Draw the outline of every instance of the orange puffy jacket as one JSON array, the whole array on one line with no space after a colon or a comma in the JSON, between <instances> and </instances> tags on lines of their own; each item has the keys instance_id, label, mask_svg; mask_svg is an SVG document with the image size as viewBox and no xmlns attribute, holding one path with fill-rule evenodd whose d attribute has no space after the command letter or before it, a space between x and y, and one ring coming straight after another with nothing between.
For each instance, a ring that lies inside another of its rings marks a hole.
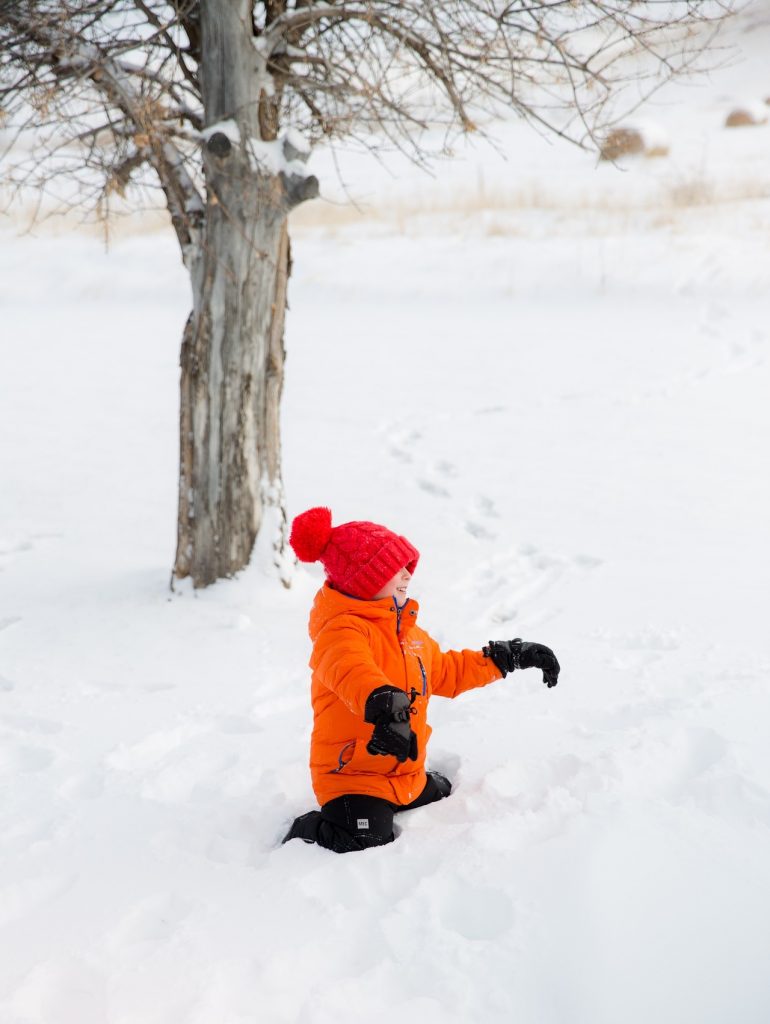
<instances>
[{"instance_id":1,"label":"orange puffy jacket","mask_svg":"<svg viewBox=\"0 0 770 1024\"><path fill-rule=\"evenodd\" d=\"M336 591L327 583L317 594L310 614L309 631L314 646L311 658L314 723L311 741L310 764L314 792L321 805L344 794L358 793L380 797L397 804L406 804L417 798L426 784L425 755L431 729L427 722L427 703L432 694L453 698L467 690L484 685L502 677L495 665L480 652L471 650L441 652L436 642L417 625L419 605L411 598L400 611L391 598L369 601L359 600ZM368 754L366 747L374 727L364 721L365 702L371 691L386 684L417 693L411 723L418 740L418 760L399 763L395 757Z\"/></svg>"}]
</instances>

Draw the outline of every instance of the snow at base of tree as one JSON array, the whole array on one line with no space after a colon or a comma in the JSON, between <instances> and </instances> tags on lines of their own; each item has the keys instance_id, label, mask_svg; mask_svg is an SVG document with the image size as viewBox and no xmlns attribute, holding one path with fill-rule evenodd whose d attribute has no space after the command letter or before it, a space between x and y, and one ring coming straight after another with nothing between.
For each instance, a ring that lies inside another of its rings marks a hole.
<instances>
[{"instance_id":1,"label":"snow at base of tree","mask_svg":"<svg viewBox=\"0 0 770 1024\"><path fill-rule=\"evenodd\" d=\"M770 939L770 642L767 629L770 393L768 198L755 188L770 160L770 130L724 131L730 101L762 88L768 29L741 36L747 53L704 88L666 92L651 116L671 138L671 157L618 168L540 139L523 126L500 126L511 164L479 148L427 179L403 166L396 174L350 157L348 181L373 212L348 225L332 204L302 211L294 227L283 426L284 474L290 514L328 503L336 519L374 518L406 535L422 553L412 586L425 625L446 648L520 636L552 645L562 663L561 683L549 692L531 670L431 708L430 764L453 779L452 798L399 818L395 844L342 858L298 841L279 846L292 817L314 805L309 779L308 609L321 579L317 567L297 567L291 590L279 585L271 543L280 524L274 508L249 570L202 592L170 585L177 491L179 343L191 296L172 233L121 238L109 250L85 235L20 237L3 228L0 405L0 854L0 1020L5 1024L334 1024L340 1021L525 1024L765 1024L770 1006L766 953Z\"/></svg>"}]
</instances>

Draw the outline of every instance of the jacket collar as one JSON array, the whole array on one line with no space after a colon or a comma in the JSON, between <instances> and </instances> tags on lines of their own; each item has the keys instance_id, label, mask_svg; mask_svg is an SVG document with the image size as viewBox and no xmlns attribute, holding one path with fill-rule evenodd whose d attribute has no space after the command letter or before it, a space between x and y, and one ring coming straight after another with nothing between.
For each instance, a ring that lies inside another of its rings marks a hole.
<instances>
[{"instance_id":1,"label":"jacket collar","mask_svg":"<svg viewBox=\"0 0 770 1024\"><path fill-rule=\"evenodd\" d=\"M396 618L396 607L393 598L385 598L378 600L363 600L341 593L326 583L316 594L310 614L309 629L311 639L314 640L320 631L334 618L339 615L353 615L370 621L391 622ZM416 624L419 605L416 601L410 598L401 609L401 633L405 632Z\"/></svg>"}]
</instances>

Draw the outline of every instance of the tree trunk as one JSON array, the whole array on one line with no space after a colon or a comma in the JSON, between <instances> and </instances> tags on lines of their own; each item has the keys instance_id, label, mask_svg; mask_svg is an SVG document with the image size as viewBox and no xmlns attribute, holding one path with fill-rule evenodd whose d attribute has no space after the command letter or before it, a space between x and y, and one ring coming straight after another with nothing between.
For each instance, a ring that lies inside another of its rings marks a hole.
<instances>
[{"instance_id":1,"label":"tree trunk","mask_svg":"<svg viewBox=\"0 0 770 1024\"><path fill-rule=\"evenodd\" d=\"M191 577L196 588L207 585L247 565L268 501L282 506L279 413L284 361L283 330L290 262L287 217L292 204L317 193L317 180L288 175L259 161L258 101L263 84L252 36L249 0L203 0L201 5L202 57L201 73L206 124L213 127L203 148L207 198L201 248L188 257L193 293L193 309L185 328L181 358L180 472L178 535L174 577Z\"/></svg>"}]
</instances>

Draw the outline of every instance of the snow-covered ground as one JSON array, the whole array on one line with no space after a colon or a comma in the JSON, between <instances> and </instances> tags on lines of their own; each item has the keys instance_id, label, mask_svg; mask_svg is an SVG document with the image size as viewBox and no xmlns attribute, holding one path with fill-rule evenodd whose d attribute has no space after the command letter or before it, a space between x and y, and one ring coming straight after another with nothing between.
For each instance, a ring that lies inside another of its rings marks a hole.
<instances>
[{"instance_id":1,"label":"snow-covered ground","mask_svg":"<svg viewBox=\"0 0 770 1024\"><path fill-rule=\"evenodd\" d=\"M118 239L109 252L89 236L1 237L0 462L0 1018L3 1024L317 1024L354 1020L550 1024L764 1024L770 1015L770 641L768 637L770 346L770 125L729 131L721 127L732 102L769 96L769 17L737 37L743 56L703 86L669 91L650 115L670 133L671 157L616 168L539 139L520 126L499 127L509 163L478 147L429 178L348 159L350 191L372 208L356 218L330 203L301 213L295 226L284 421L285 477L292 514L326 502L337 519L375 518L406 534L423 554L413 586L425 625L447 647L519 635L553 645L563 666L560 686L548 692L532 671L432 708L432 764L454 778L453 798L400 819L397 844L344 858L281 837L292 817L314 804L306 765L309 729L306 615L320 576L303 570L285 592L259 552L242 576L197 594L167 589L174 545L178 348L190 294L170 232ZM322 157L316 159L328 196L335 190Z\"/></svg>"}]
</instances>

